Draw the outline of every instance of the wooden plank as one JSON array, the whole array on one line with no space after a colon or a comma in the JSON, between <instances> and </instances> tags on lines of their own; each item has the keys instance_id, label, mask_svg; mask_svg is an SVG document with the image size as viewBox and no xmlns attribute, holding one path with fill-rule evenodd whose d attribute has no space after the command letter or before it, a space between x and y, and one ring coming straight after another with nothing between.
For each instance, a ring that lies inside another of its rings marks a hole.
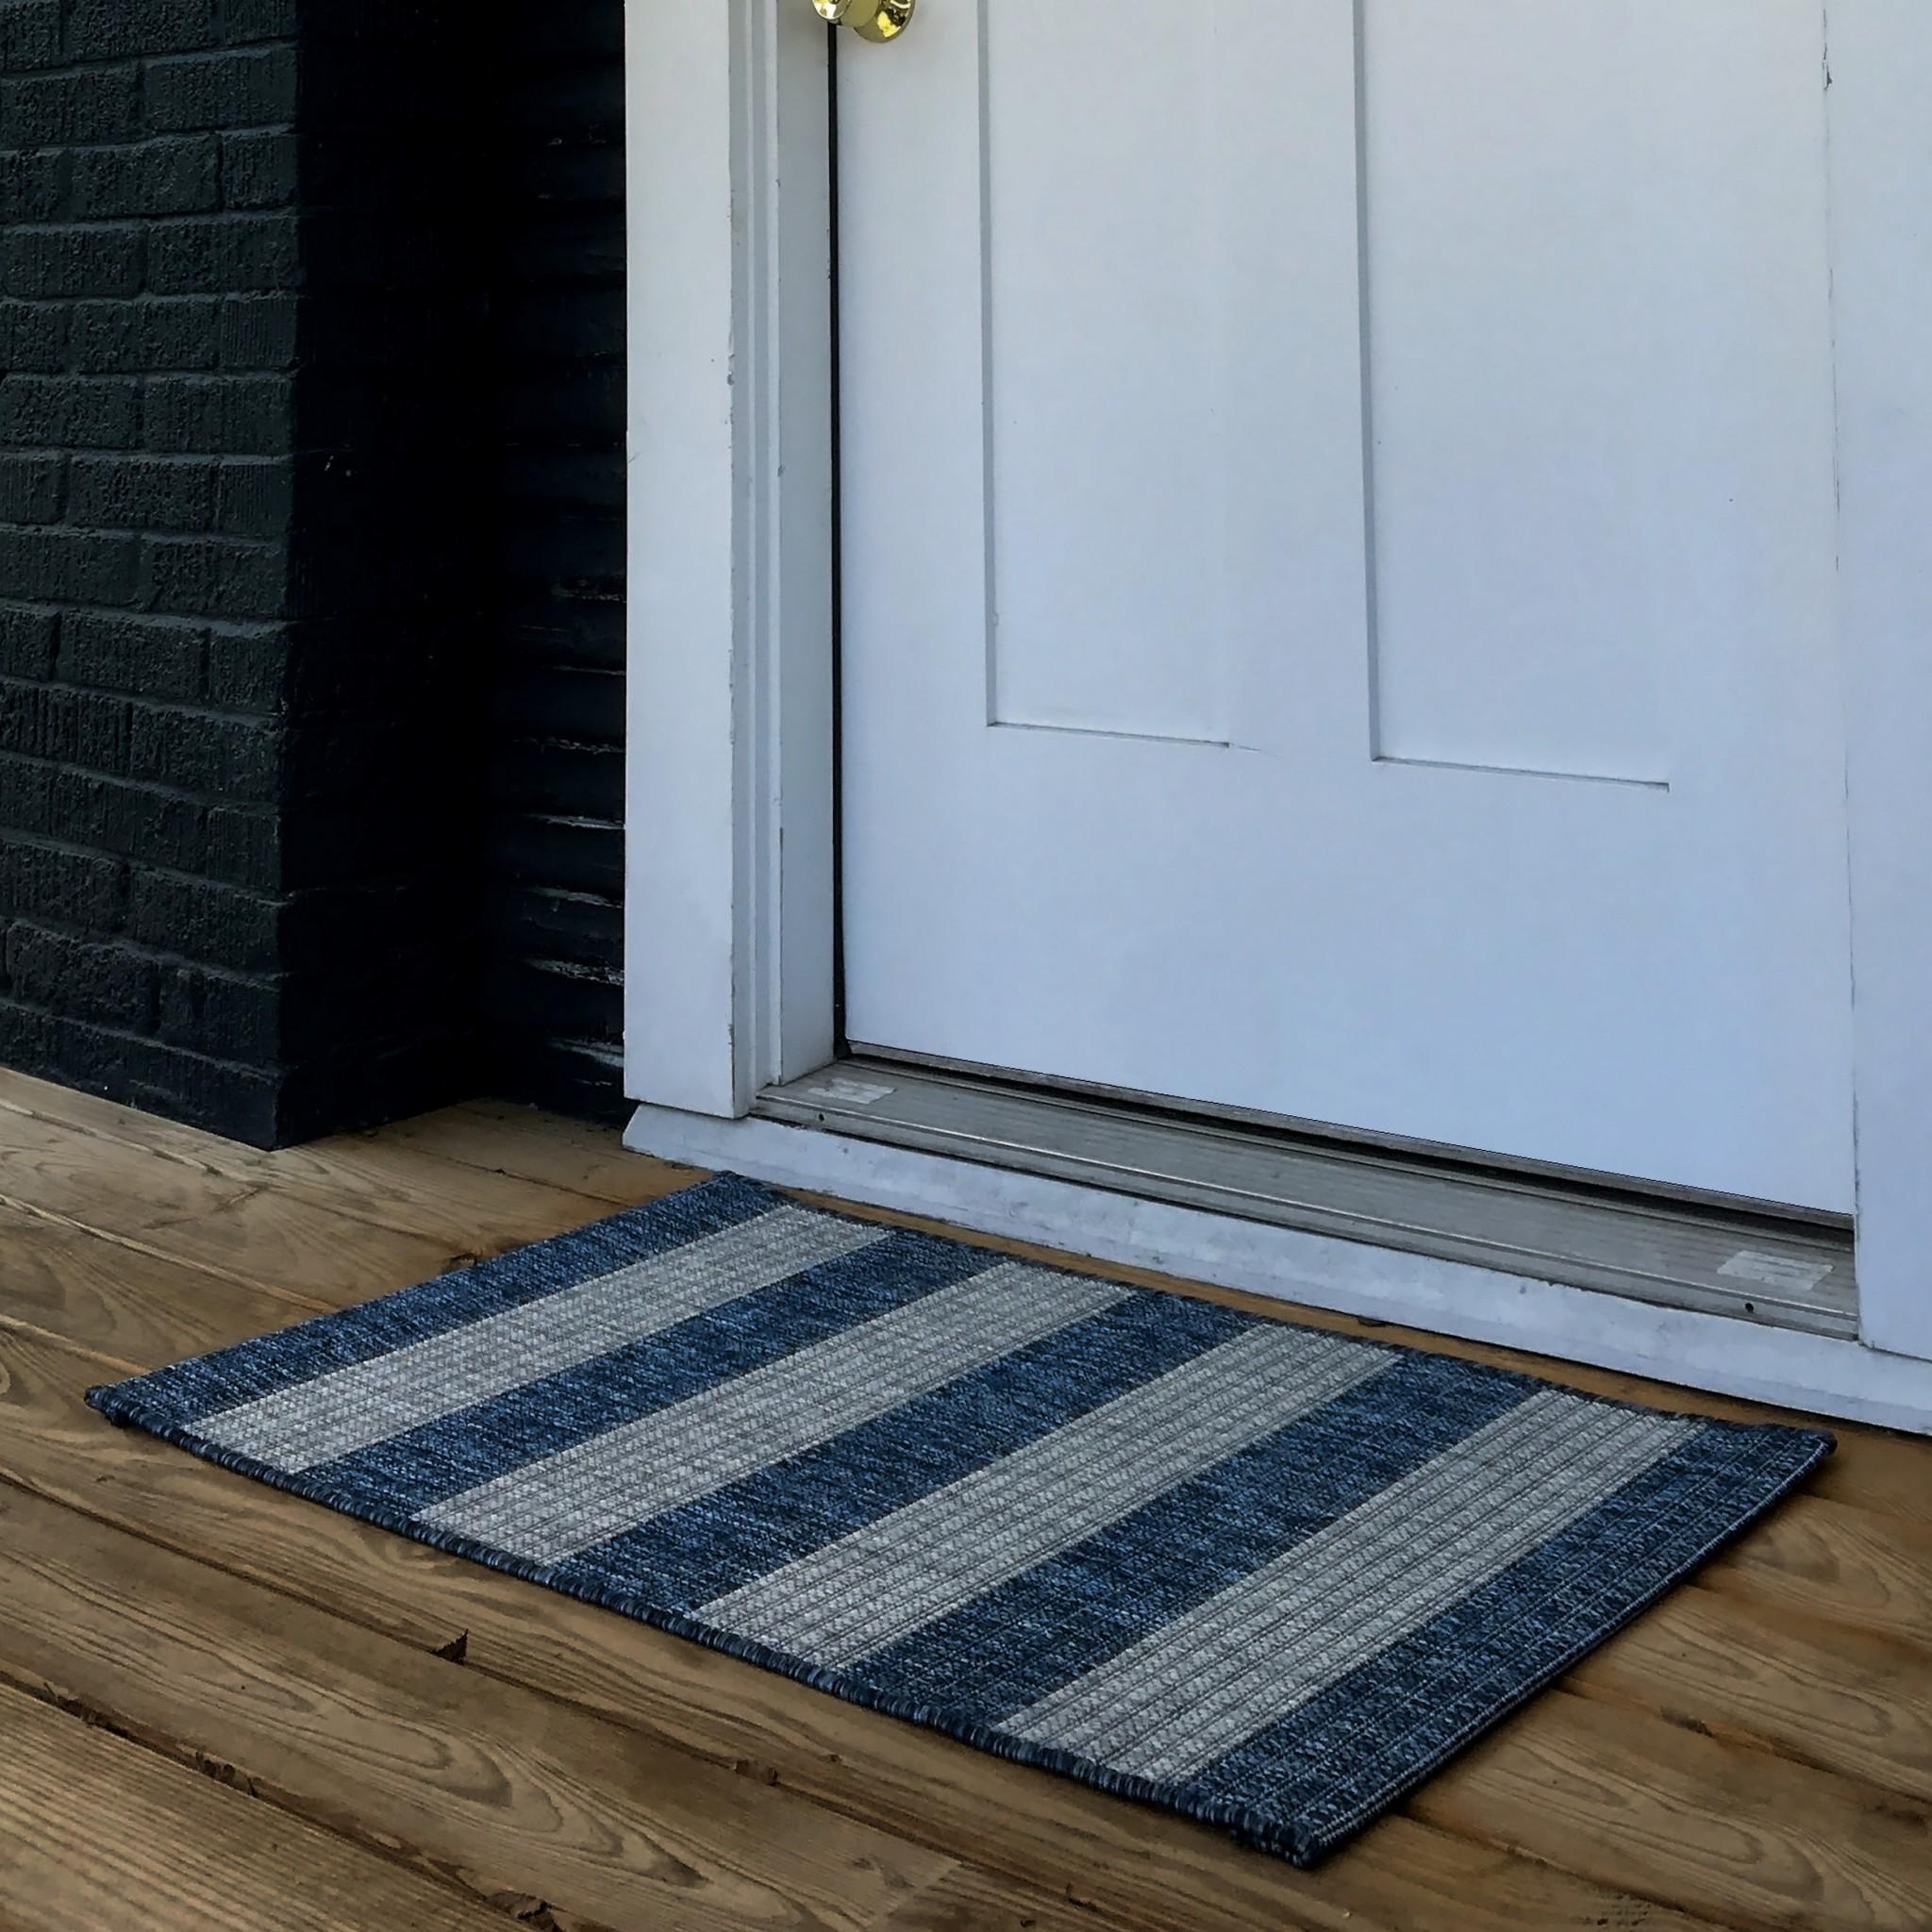
<instances>
[{"instance_id":1,"label":"wooden plank","mask_svg":"<svg viewBox=\"0 0 1932 1932\"><path fill-rule=\"evenodd\" d=\"M876 1932L1098 1932L1112 1921L1102 1918L1091 1906L1021 1886L974 1867L955 1866L937 1881L898 1904L877 1924Z\"/></svg>"},{"instance_id":2,"label":"wooden plank","mask_svg":"<svg viewBox=\"0 0 1932 1932\"><path fill-rule=\"evenodd\" d=\"M1 1484L0 1538L9 1556L0 1578L0 1676L189 1765L211 1757L274 1805L467 1887L481 1902L529 1893L562 1917L608 1925L736 1932L748 1925L801 1924L858 1932L945 1874L950 1860L709 1763L649 1746L636 1734L531 1690L419 1651Z\"/></svg>"},{"instance_id":3,"label":"wooden plank","mask_svg":"<svg viewBox=\"0 0 1932 1932\"><path fill-rule=\"evenodd\" d=\"M1932 1667L1924 1651L1831 1624L1809 1622L1693 1585L1681 1588L1571 1672L1565 1686L1584 1695L1628 1704L1691 1730L1748 1744L1932 1803Z\"/></svg>"},{"instance_id":4,"label":"wooden plank","mask_svg":"<svg viewBox=\"0 0 1932 1932\"><path fill-rule=\"evenodd\" d=\"M1923 1654L1837 1626L1809 1638L1806 1622L1704 1590L1681 1591L1581 1667L1574 1681L1579 1690L1639 1705L1665 1717L1921 1796L1932 1797L1932 1696ZM174 1356L220 1345L298 1318L303 1311L202 1274L126 1254L70 1228L47 1228L52 1239L24 1240L46 1226L28 1218L21 1228L0 1215L0 1274L8 1283L8 1316L112 1357L130 1373Z\"/></svg>"},{"instance_id":5,"label":"wooden plank","mask_svg":"<svg viewBox=\"0 0 1932 1932\"><path fill-rule=\"evenodd\" d=\"M108 1101L17 1074L0 1073L0 1146L26 1125L150 1153L217 1176L273 1184L277 1191L406 1233L432 1235L460 1248L471 1243L478 1224L516 1241L578 1224L687 1185L691 1173L640 1157L624 1157L636 1173L621 1203L576 1190L560 1180L526 1176L446 1158L420 1137L391 1130L341 1135L290 1148L261 1151Z\"/></svg>"},{"instance_id":6,"label":"wooden plank","mask_svg":"<svg viewBox=\"0 0 1932 1932\"><path fill-rule=\"evenodd\" d=\"M1144 1931L1260 1932L1279 1927L1442 1928L1442 1932L1580 1932L1607 1924L1690 1932L1699 1920L1398 1816L1387 1819L1322 1870L1306 1875L1191 1823L868 1714L776 1674L265 1489L132 1431L115 1431L79 1405L78 1391L100 1371L76 1350L34 1337L0 1336L0 1472L43 1495L428 1651L463 1638L469 1666L584 1707L677 1748L782 1785L843 1813L1051 1894L1067 1890Z\"/></svg>"},{"instance_id":7,"label":"wooden plank","mask_svg":"<svg viewBox=\"0 0 1932 1932\"><path fill-rule=\"evenodd\" d=\"M281 1327L323 1310L323 1304L277 1295L177 1262L117 1245L88 1230L9 1207L0 1207L0 1320L74 1341L125 1366L130 1374Z\"/></svg>"},{"instance_id":8,"label":"wooden plank","mask_svg":"<svg viewBox=\"0 0 1932 1932\"><path fill-rule=\"evenodd\" d=\"M1791 1932L1922 1932L1932 1923L1932 1810L1921 1803L1658 1722L1644 1713L1554 1690L1418 1790L1409 1803L1415 1815L1469 1838L1556 1862L1602 1883L1627 1885L1727 1925Z\"/></svg>"},{"instance_id":9,"label":"wooden plank","mask_svg":"<svg viewBox=\"0 0 1932 1932\"><path fill-rule=\"evenodd\" d=\"M12 1203L178 1262L215 1272L236 1283L337 1304L384 1291L460 1264L486 1251L489 1228L464 1248L441 1238L382 1227L343 1210L334 1197L261 1178L241 1179L13 1111L0 1112L0 1203ZM525 1237L523 1227L504 1227L507 1246Z\"/></svg>"},{"instance_id":10,"label":"wooden plank","mask_svg":"<svg viewBox=\"0 0 1932 1932\"><path fill-rule=\"evenodd\" d=\"M508 1102L474 1101L372 1131L369 1137L386 1145L400 1143L489 1172L549 1183L621 1207L656 1197L669 1184L681 1187L703 1177L703 1172L627 1151L617 1130L566 1119Z\"/></svg>"},{"instance_id":11,"label":"wooden plank","mask_svg":"<svg viewBox=\"0 0 1932 1932\"><path fill-rule=\"evenodd\" d=\"M372 1932L379 1927L409 1927L411 1932L503 1932L507 1920L451 1889L345 1842L339 1838L9 1690L0 1692L0 1925L114 1932Z\"/></svg>"},{"instance_id":12,"label":"wooden plank","mask_svg":"<svg viewBox=\"0 0 1932 1932\"><path fill-rule=\"evenodd\" d=\"M1797 1496L1699 1574L1707 1587L1776 1608L1932 1648L1932 1530L1828 1497Z\"/></svg>"},{"instance_id":13,"label":"wooden plank","mask_svg":"<svg viewBox=\"0 0 1932 1932\"><path fill-rule=\"evenodd\" d=\"M0 1195L115 1237L140 1237L158 1253L300 1293L322 1292L337 1303L370 1291L357 1282L360 1256L372 1252L392 1257L379 1277L396 1285L587 1223L608 1210L603 1203L539 1184L491 1177L454 1163L400 1155L382 1172L371 1172L366 1149L334 1164L311 1148L269 1155L212 1142L222 1165L205 1162L205 1137L192 1137L192 1153L88 1130L15 1108L0 1108Z\"/></svg>"},{"instance_id":14,"label":"wooden plank","mask_svg":"<svg viewBox=\"0 0 1932 1932\"><path fill-rule=\"evenodd\" d=\"M1587 1665L1578 1688L1607 1702L1626 1702L1651 1724L1664 1719L1678 1726L1701 1726L1728 1740L1764 1745L1804 1760L1890 1782L1901 1791L1919 1792L1924 1779L1923 1708L1907 1700L1903 1722L1883 1723L1886 1668L1921 1669L1911 1652L1896 1651L1906 1661L1886 1666L1879 1631L1924 1641L1923 1616L1928 1598L1922 1541L1896 1522L1861 1509L1820 1516L1808 1498L1783 1511L1713 1572L1711 1591L1688 1593L1710 1598L1703 1623L1685 1629L1674 1624L1604 1680L1591 1682ZM647 1716L645 1725L674 1736L681 1726L710 1746L744 1735L740 1714L687 1709ZM1698 1657L1700 1645L1707 1660L1724 1654L1720 1646L1737 1637L1739 1618L1771 1626L1751 1669L1735 1681L1718 1678ZM1863 1430L1888 1456L1867 1464L1890 1471L1901 1483L1915 1476L1921 1488L1932 1461L1932 1445ZM411 1572L413 1582L426 1587L421 1640L447 1627L428 1612L437 1589L428 1572ZM1793 1518L1807 1522L1806 1536L1759 1546L1778 1525ZM1524 1900L1521 1924L1563 1923L1547 1917L1550 1900ZM1328 1923L1320 1914L1328 1900L1296 1899L1297 1923ZM876 1793L862 1790L858 1799L833 1792L826 1801L860 1811L876 1805ZM1657 1620L1671 1616L1674 1603L1641 1624L1624 1641L1649 1636ZM1500 1913L1500 1887L1486 1881L1482 1910ZM1390 1335L1336 1318L1319 1318L1325 1325ZM1057 1873L1043 1864L1023 1874L1050 1883ZM1218 1295L1279 1315L1279 1305ZM1469 1347L1457 1352L1492 1356L1517 1367L1522 1359ZM434 1557L393 1539L375 1540L395 1549ZM1801 1635L1779 1638L1775 1625L1781 1618ZM1627 1847L1616 1881L1629 1885ZM1506 1869L1512 1875L1537 1869L1513 1860ZM1379 1840L1379 1832L1348 1857L1359 1857ZM1867 1634L1857 1637L1841 1627L1846 1621L1857 1623ZM590 1614L598 1625L620 1624L620 1620ZM620 1627L648 1639L656 1635L626 1624ZM1857 1895L1855 1887L1837 1898L1841 1907ZM783 1682L753 1673L761 1687ZM1703 1693L1688 1706L1682 1693L1700 1690ZM409 1614L386 1605L377 1615ZM542 1641L556 1647L561 1641L553 1630ZM73 1324L84 1336L88 1330L85 1316ZM549 1597L545 1605L582 1610ZM365 1604L345 1614L370 1616ZM1748 1414L1758 1413L1742 1405L1723 1405ZM1562 1364L1551 1364L1556 1378L1564 1379ZM204 1477L221 1474L193 1465ZM863 1724L871 1721L834 1707ZM934 1834L933 1842L948 1842L942 1832ZM307 1594L311 1579L304 1575L301 1588ZM1847 1653L1857 1667L1845 1668ZM1572 1381L1590 1372L1571 1372ZM1541 1706L1519 1724L1537 1717ZM795 1721L787 1713L779 1726Z\"/></svg>"}]
</instances>

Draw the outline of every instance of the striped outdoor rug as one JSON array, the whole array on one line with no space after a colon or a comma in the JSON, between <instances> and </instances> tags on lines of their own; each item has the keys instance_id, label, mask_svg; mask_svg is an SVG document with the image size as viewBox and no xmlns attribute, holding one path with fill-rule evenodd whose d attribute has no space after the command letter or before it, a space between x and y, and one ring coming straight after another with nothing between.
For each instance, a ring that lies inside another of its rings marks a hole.
<instances>
[{"instance_id":1,"label":"striped outdoor rug","mask_svg":"<svg viewBox=\"0 0 1932 1932\"><path fill-rule=\"evenodd\" d=\"M1222 1825L1306 1864L1324 1854L1679 1579L1798 1482L1833 1446L1826 1434L1707 1422L1599 1401L1451 1358L1335 1337L804 1208L730 1175L475 1268L90 1395L104 1414L342 1510L744 1656L863 1704Z\"/></svg>"}]
</instances>

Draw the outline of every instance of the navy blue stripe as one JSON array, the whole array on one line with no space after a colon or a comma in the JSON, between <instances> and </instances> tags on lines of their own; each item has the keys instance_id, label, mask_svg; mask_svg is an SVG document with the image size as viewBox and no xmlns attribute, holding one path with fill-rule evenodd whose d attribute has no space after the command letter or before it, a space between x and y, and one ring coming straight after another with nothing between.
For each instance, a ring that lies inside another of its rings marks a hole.
<instances>
[{"instance_id":1,"label":"navy blue stripe","mask_svg":"<svg viewBox=\"0 0 1932 1932\"><path fill-rule=\"evenodd\" d=\"M969 1687L975 1713L995 1722L1036 1701L1313 1534L1537 1391L1531 1380L1439 1357L1411 1356L1088 1540L860 1664L852 1674L881 1695L944 1707Z\"/></svg>"},{"instance_id":2,"label":"navy blue stripe","mask_svg":"<svg viewBox=\"0 0 1932 1932\"><path fill-rule=\"evenodd\" d=\"M153 1424L181 1424L218 1409L231 1407L336 1369L353 1366L740 1224L781 1204L778 1196L754 1183L728 1174L560 1236L431 1279L407 1290L153 1373L128 1387Z\"/></svg>"},{"instance_id":3,"label":"navy blue stripe","mask_svg":"<svg viewBox=\"0 0 1932 1932\"><path fill-rule=\"evenodd\" d=\"M771 1363L986 1269L996 1257L925 1235L895 1230L886 1240L691 1318L664 1331L532 1383L523 1385L319 1467L314 1474L328 1498L374 1497L412 1512Z\"/></svg>"},{"instance_id":4,"label":"navy blue stripe","mask_svg":"<svg viewBox=\"0 0 1932 1932\"><path fill-rule=\"evenodd\" d=\"M1495 1578L1207 1769L1182 1789L1188 1800L1217 1807L1238 1804L1294 1826L1297 1858L1316 1857L1349 1820L1377 1813L1513 1706L1547 1684L1677 1580L1830 1451L1831 1438L1781 1428L1707 1426L1659 1463Z\"/></svg>"},{"instance_id":5,"label":"navy blue stripe","mask_svg":"<svg viewBox=\"0 0 1932 1932\"><path fill-rule=\"evenodd\" d=\"M1253 1320L1210 1305L1141 1295L1022 1349L822 1445L587 1551L558 1568L558 1579L575 1591L641 1595L686 1612L942 1488L1240 1334Z\"/></svg>"}]
</instances>

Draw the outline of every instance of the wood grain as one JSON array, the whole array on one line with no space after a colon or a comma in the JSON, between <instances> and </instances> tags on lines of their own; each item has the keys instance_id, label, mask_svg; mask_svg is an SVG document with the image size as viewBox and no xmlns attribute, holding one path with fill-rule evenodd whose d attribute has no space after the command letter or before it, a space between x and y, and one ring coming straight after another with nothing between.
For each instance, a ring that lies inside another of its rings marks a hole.
<instances>
[{"instance_id":1,"label":"wood grain","mask_svg":"<svg viewBox=\"0 0 1932 1932\"><path fill-rule=\"evenodd\" d=\"M1820 1480L1727 1554L1314 1874L1235 1847L1218 1834L868 1714L721 1655L356 1524L101 1423L78 1399L87 1384L412 1281L464 1254L492 1252L666 1191L691 1176L620 1152L613 1137L491 1104L445 1109L401 1127L268 1156L0 1074L0 1474L33 1493L0 1518L0 1543L39 1552L0 1581L0 1674L104 1700L158 1752L242 1759L275 1804L225 1793L286 1827L285 1805L325 1820L330 1841L467 1911L446 1875L528 1907L550 1886L581 1904L612 1879L585 1847L650 1829L683 1793L632 1783L608 1818L608 1775L588 1790L582 1763L684 1767L721 1794L696 1871L761 1874L744 1794L831 1832L869 1833L903 1862L771 1890L785 1908L885 1932L1120 1925L1144 1932L1327 1926L1359 1932L1902 1928L1932 1925L1932 1442L1854 1428ZM1755 1407L1057 1257L1051 1258L1341 1331L1408 1341L1657 1406L1763 1420ZM21 1908L0 1881L0 1927ZM460 1641L462 1667L430 1654Z\"/></svg>"},{"instance_id":2,"label":"wood grain","mask_svg":"<svg viewBox=\"0 0 1932 1932\"><path fill-rule=\"evenodd\" d=\"M1920 1932L1932 1923L1932 1814L1919 1802L1654 1722L1642 1713L1553 1690L1420 1790L1411 1802L1416 1814L1453 1831L1561 1862L1574 1872L1640 1888L1727 1925L1834 1932Z\"/></svg>"},{"instance_id":3,"label":"wood grain","mask_svg":"<svg viewBox=\"0 0 1932 1932\"><path fill-rule=\"evenodd\" d=\"M507 1920L441 1884L395 1866L340 1839L6 1688L0 1690L0 1925L94 1932L361 1932L406 1926L412 1932L505 1932Z\"/></svg>"},{"instance_id":4,"label":"wood grain","mask_svg":"<svg viewBox=\"0 0 1932 1932\"><path fill-rule=\"evenodd\" d=\"M370 1133L366 1138L377 1149L415 1148L488 1172L552 1184L618 1206L630 1206L702 1177L702 1172L626 1151L616 1131L547 1115L508 1102L479 1101L453 1107Z\"/></svg>"},{"instance_id":5,"label":"wood grain","mask_svg":"<svg viewBox=\"0 0 1932 1932\"><path fill-rule=\"evenodd\" d=\"M37 1337L0 1337L0 1473L40 1494L428 1652L463 1639L468 1666L564 1699L755 1779L773 1779L838 1811L1050 1893L1068 1888L1126 1924L1157 1932L1176 1928L1349 1927L1352 1932L1439 1924L1459 1932L1562 1932L1610 1924L1684 1932L1696 1921L1602 1886L1394 1817L1311 1875L1232 1845L1223 1835L857 1709L775 1674L266 1489L133 1431L111 1429L77 1399L98 1368L75 1350Z\"/></svg>"},{"instance_id":6,"label":"wood grain","mask_svg":"<svg viewBox=\"0 0 1932 1932\"><path fill-rule=\"evenodd\" d=\"M1801 1495L1768 1518L1756 1531L1714 1560L1702 1574L1707 1586L1779 1610L1896 1638L1932 1650L1932 1530L1833 1498Z\"/></svg>"},{"instance_id":7,"label":"wood grain","mask_svg":"<svg viewBox=\"0 0 1932 1932\"><path fill-rule=\"evenodd\" d=\"M1688 1729L1760 1748L1932 1803L1932 1660L1924 1650L1828 1622L1802 1620L1695 1585L1681 1588L1572 1671L1566 1684L1582 1694L1632 1705Z\"/></svg>"},{"instance_id":8,"label":"wood grain","mask_svg":"<svg viewBox=\"0 0 1932 1932\"><path fill-rule=\"evenodd\" d=\"M612 1210L610 1204L555 1186L499 1175L402 1145L376 1153L358 1136L265 1154L94 1099L0 1074L0 1201L248 1286L333 1307L344 1306L582 1224ZM655 1169L648 1186L661 1194L678 1183L674 1171Z\"/></svg>"},{"instance_id":9,"label":"wood grain","mask_svg":"<svg viewBox=\"0 0 1932 1932\"><path fill-rule=\"evenodd\" d=\"M372 1841L425 1872L452 1876L482 1901L531 1891L558 1912L611 1926L726 1932L767 1925L856 1932L943 1874L946 1859L709 1764L650 1747L636 1734L520 1687L469 1671L0 1484L0 1674L190 1765L208 1755L277 1807Z\"/></svg>"},{"instance_id":10,"label":"wood grain","mask_svg":"<svg viewBox=\"0 0 1932 1932\"><path fill-rule=\"evenodd\" d=\"M273 1294L190 1266L115 1245L68 1223L48 1221L20 1208L0 1207L1 1321L67 1339L126 1366L130 1373L274 1330L323 1311L323 1304Z\"/></svg>"}]
</instances>

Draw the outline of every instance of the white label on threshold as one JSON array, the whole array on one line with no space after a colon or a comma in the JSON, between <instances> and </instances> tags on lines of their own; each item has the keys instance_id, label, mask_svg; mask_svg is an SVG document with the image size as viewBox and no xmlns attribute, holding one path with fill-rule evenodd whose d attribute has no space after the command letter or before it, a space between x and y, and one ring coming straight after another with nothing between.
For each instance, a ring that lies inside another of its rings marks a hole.
<instances>
[{"instance_id":1,"label":"white label on threshold","mask_svg":"<svg viewBox=\"0 0 1932 1932\"><path fill-rule=\"evenodd\" d=\"M802 1091L805 1098L854 1106L870 1106L895 1091L891 1085L872 1083L841 1076L837 1076Z\"/></svg>"},{"instance_id":2,"label":"white label on threshold","mask_svg":"<svg viewBox=\"0 0 1932 1932\"><path fill-rule=\"evenodd\" d=\"M1833 1264L1753 1250L1741 1250L1718 1268L1719 1274L1789 1291L1802 1293L1815 1289L1833 1272Z\"/></svg>"}]
</instances>

